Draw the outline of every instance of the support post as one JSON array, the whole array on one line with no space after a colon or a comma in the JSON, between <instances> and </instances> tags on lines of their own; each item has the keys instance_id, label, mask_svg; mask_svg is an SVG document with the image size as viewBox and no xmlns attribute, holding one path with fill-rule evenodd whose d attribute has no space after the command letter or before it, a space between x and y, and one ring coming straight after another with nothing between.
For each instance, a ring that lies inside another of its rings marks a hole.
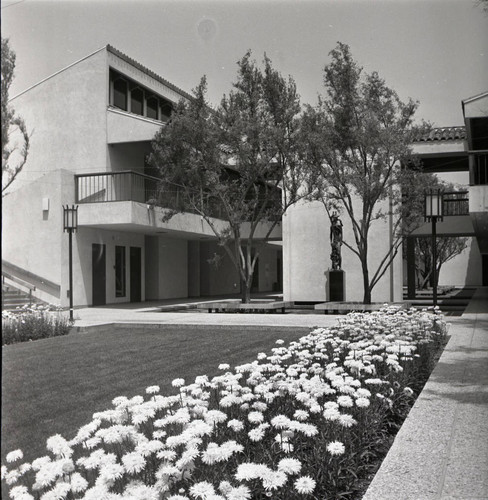
<instances>
[{"instance_id":1,"label":"support post","mask_svg":"<svg viewBox=\"0 0 488 500\"><path fill-rule=\"evenodd\" d=\"M436 222L437 217L432 217L432 261L433 259L432 265L432 269L433 291L433 303L434 307L437 306L437 269L436 271L437 264L437 260L436 237Z\"/></svg>"},{"instance_id":2,"label":"support post","mask_svg":"<svg viewBox=\"0 0 488 500\"><path fill-rule=\"evenodd\" d=\"M72 252L72 229L69 229L69 292L70 314L70 321L73 322L73 285Z\"/></svg>"}]
</instances>

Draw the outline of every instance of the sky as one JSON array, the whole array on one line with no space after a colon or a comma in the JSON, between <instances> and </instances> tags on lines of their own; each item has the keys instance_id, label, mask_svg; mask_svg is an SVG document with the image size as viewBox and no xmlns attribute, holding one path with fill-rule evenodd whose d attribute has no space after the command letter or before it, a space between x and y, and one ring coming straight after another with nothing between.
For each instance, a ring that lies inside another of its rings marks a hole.
<instances>
[{"instance_id":1,"label":"sky","mask_svg":"<svg viewBox=\"0 0 488 500\"><path fill-rule=\"evenodd\" d=\"M330 60L329 53L339 41L349 45L354 58L367 74L375 70L403 100L410 98L420 102L417 117L432 122L434 126L463 125L461 100L488 91L488 13L474 0L196 0L1 0L2 37L7 37L17 56L15 79L10 90L10 98L68 65L109 44L184 90L190 91L196 87L203 75L207 76L209 101L214 105L231 89L237 73L237 61L250 49L256 61L262 61L264 52L284 76L291 75L296 82L302 103L315 104L319 94L324 94L323 69Z\"/></svg>"}]
</instances>

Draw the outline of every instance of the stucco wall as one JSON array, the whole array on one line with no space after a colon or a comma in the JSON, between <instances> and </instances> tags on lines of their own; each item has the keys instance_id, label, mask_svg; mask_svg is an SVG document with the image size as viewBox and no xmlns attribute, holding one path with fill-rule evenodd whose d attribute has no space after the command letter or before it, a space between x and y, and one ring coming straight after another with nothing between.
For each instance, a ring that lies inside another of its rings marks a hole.
<instances>
[{"instance_id":1,"label":"stucco wall","mask_svg":"<svg viewBox=\"0 0 488 500\"><path fill-rule=\"evenodd\" d=\"M61 259L63 233L62 216L62 171L43 174L36 182L24 184L22 188L10 193L2 199L2 259L39 276L53 282L58 285L62 285L62 277L60 265ZM54 296L42 298L58 304L59 298ZM43 198L48 205L48 210L43 210Z\"/></svg>"},{"instance_id":2,"label":"stucco wall","mask_svg":"<svg viewBox=\"0 0 488 500\"><path fill-rule=\"evenodd\" d=\"M145 155L151 153L151 147L149 142L143 142L139 143L132 142L113 145L108 145L109 169L118 171L129 170L144 173L144 167Z\"/></svg>"},{"instance_id":3,"label":"stucco wall","mask_svg":"<svg viewBox=\"0 0 488 500\"><path fill-rule=\"evenodd\" d=\"M108 72L106 51L102 50L61 71L12 99L11 104L19 115L23 117L31 136L31 144L27 164L12 186L12 190L20 189L26 183L40 177L46 172L62 168L79 173L83 173L106 170L106 114L108 90Z\"/></svg>"},{"instance_id":4,"label":"stucco wall","mask_svg":"<svg viewBox=\"0 0 488 500\"><path fill-rule=\"evenodd\" d=\"M158 236L158 259L159 263L157 276L158 280L158 299L176 298L187 297L188 293L187 256L187 240Z\"/></svg>"},{"instance_id":5,"label":"stucco wall","mask_svg":"<svg viewBox=\"0 0 488 500\"><path fill-rule=\"evenodd\" d=\"M447 263L443 264L439 277L439 285L474 286L482 286L482 260L476 238L469 238L467 247L463 252Z\"/></svg>"},{"instance_id":6,"label":"stucco wall","mask_svg":"<svg viewBox=\"0 0 488 500\"><path fill-rule=\"evenodd\" d=\"M283 247L284 299L291 301L317 302L326 300L326 279L325 272L331 267L330 252L330 223L323 205L318 202L308 203L304 202L290 208L283 219ZM342 268L346 274L346 301L363 301L363 277L359 258L343 244L342 249ZM372 301L402 300L402 260L400 251L391 270L388 270L372 291ZM370 230L368 260L371 279L389 246L389 230L388 221L380 220L373 222ZM355 246L351 223L347 214L342 214L344 240Z\"/></svg>"},{"instance_id":7,"label":"stucco wall","mask_svg":"<svg viewBox=\"0 0 488 500\"><path fill-rule=\"evenodd\" d=\"M210 242L202 241L200 247L200 273L201 279L200 283L202 296L209 296L235 293L239 293L240 289L240 281L239 276L230 258L223 248L219 247L215 242ZM217 267L212 263L207 261L213 258L215 254L219 255L221 258Z\"/></svg>"}]
</instances>

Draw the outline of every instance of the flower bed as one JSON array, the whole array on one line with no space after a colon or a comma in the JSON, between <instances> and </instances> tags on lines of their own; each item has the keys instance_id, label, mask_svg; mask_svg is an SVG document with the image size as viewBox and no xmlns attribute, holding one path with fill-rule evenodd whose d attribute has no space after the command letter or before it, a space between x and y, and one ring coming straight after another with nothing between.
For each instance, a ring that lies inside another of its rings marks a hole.
<instances>
[{"instance_id":1,"label":"flower bed","mask_svg":"<svg viewBox=\"0 0 488 500\"><path fill-rule=\"evenodd\" d=\"M70 328L70 324L68 320L60 314L61 309L55 306L34 304L24 306L12 312L8 311L2 311L2 345L12 344L22 342L68 334Z\"/></svg>"},{"instance_id":2,"label":"flower bed","mask_svg":"<svg viewBox=\"0 0 488 500\"><path fill-rule=\"evenodd\" d=\"M239 500L268 498L291 499L303 498L328 499L351 498L357 493L361 480L376 462L379 450L400 425L431 370L439 347L445 340L447 326L438 312L399 311L396 307L369 314L354 313L340 319L337 327L317 330L286 347L279 340L269 356L261 352L256 361L232 369L226 364L219 365L222 374L212 379L202 375L189 385L181 378L173 381L177 394L161 396L157 385L147 387L145 397L115 397L112 409L94 414L91 422L81 428L70 441L56 434L46 441L49 454L30 463L22 463L22 451L16 450L7 455L7 466L2 466L2 479L10 486L10 496L15 499L46 499L79 498L94 499Z\"/></svg>"}]
</instances>

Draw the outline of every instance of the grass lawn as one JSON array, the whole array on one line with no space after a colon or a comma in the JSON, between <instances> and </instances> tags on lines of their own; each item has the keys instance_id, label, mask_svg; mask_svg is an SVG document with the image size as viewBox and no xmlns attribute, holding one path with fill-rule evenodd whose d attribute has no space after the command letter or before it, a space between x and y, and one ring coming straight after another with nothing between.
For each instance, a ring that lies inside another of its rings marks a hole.
<instances>
[{"instance_id":1,"label":"grass lawn","mask_svg":"<svg viewBox=\"0 0 488 500\"><path fill-rule=\"evenodd\" d=\"M14 449L21 448L27 461L46 454L45 441L56 432L71 440L79 427L89 422L94 412L109 408L114 397L121 395L131 397L144 392L147 385L161 385L161 393L175 393L170 382L176 378L184 378L189 384L198 375L217 375L219 363L228 363L233 366L254 360L259 351L269 352L278 338L287 341L295 340L309 332L309 328L174 326L161 324L159 328L114 328L104 332L75 333L65 336L6 346L2 350L2 403L1 462L5 464L5 454Z\"/></svg>"}]
</instances>

